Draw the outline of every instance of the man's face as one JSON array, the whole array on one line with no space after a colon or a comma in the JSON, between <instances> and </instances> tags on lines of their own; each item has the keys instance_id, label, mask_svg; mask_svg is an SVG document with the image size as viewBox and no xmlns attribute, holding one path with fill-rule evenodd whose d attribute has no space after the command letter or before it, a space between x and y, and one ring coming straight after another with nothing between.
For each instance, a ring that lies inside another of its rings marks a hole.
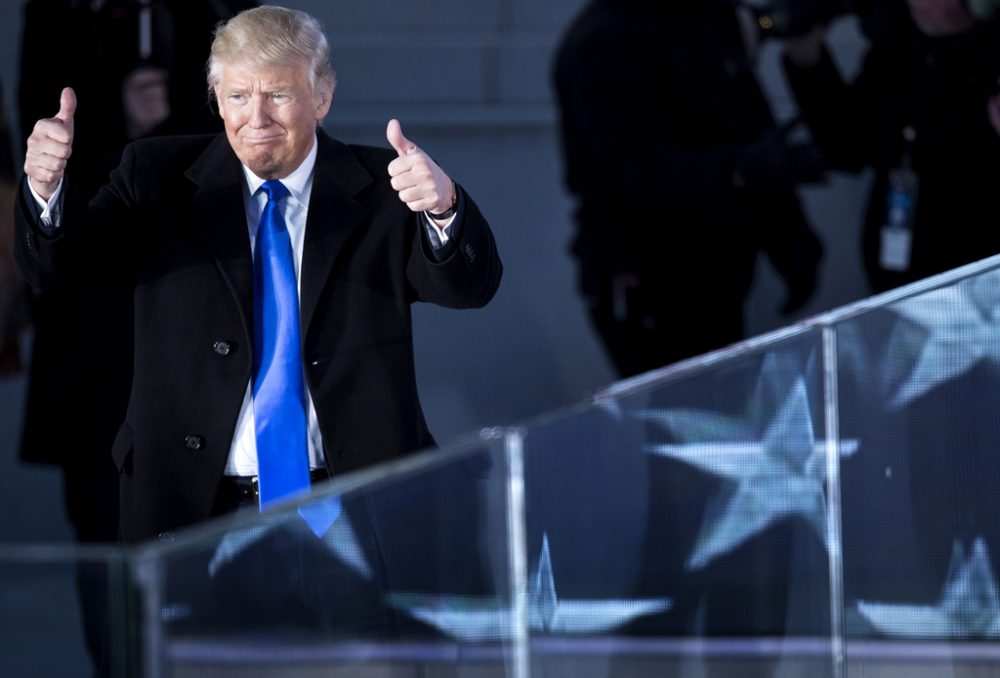
<instances>
[{"instance_id":1,"label":"man's face","mask_svg":"<svg viewBox=\"0 0 1000 678\"><path fill-rule=\"evenodd\" d=\"M287 177L303 162L311 148L317 124L329 110L332 92L328 85L319 83L314 93L310 86L308 66L304 60L288 66L260 67L240 63L223 64L215 92L228 140L238 158L258 176L265 179L279 179Z\"/></svg>"}]
</instances>

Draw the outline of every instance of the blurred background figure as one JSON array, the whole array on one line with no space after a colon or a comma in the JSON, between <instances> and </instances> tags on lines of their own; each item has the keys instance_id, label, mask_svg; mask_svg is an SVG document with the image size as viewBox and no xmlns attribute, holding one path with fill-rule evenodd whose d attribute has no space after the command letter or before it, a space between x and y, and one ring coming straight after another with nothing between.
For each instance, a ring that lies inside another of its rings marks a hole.
<instances>
[{"instance_id":1,"label":"blurred background figure","mask_svg":"<svg viewBox=\"0 0 1000 678\"><path fill-rule=\"evenodd\" d=\"M566 184L576 201L576 231L571 250L578 264L578 284L593 323L621 377L632 375L721 347L744 338L744 303L751 285L758 253L764 251L788 287L782 311L791 314L808 302L815 288L822 247L805 217L794 190L799 183L821 180L824 167L820 155L809 145L791 140L792 124L777 125L755 75L754 61L761 34L753 12L725 0L650 3L642 0L592 0L566 31L555 61L554 76L560 110Z\"/></svg>"},{"instance_id":2,"label":"blurred background figure","mask_svg":"<svg viewBox=\"0 0 1000 678\"><path fill-rule=\"evenodd\" d=\"M51 117L63 86L74 87L81 107L75 121L78 142L70 162L74 184L67 188L91 198L118 164L125 144L144 136L222 131L221 121L209 102L204 73L215 25L257 2L243 0L30 0L24 5L19 102L22 122ZM32 297L31 301L34 334L25 417L20 448L22 461L58 465L62 470L66 512L78 542L115 542L118 534L118 474L109 451L124 417L132 377L132 300L130 291L113 287L95 271L93 279L69 292ZM100 671L106 671L109 661L101 645L106 621L104 574L97 566L83 566L77 570L88 648ZM21 129L24 142L33 129Z\"/></svg>"},{"instance_id":3,"label":"blurred background figure","mask_svg":"<svg viewBox=\"0 0 1000 678\"><path fill-rule=\"evenodd\" d=\"M19 93L20 117L26 123L54 115L51 102L57 101L63 86L73 86L80 103L80 114L76 118L79 142L74 148L75 176L80 176L78 189L93 195L120 161L121 151L127 142L146 136L222 130L216 113L209 105L203 74L215 25L238 11L259 3L244 0L29 0L24 7L21 67L31 63L31 73L22 72ZM63 46L59 51L47 48L51 43ZM25 141L32 129L21 129ZM87 107L84 102L99 104Z\"/></svg>"},{"instance_id":4,"label":"blurred background figure","mask_svg":"<svg viewBox=\"0 0 1000 678\"><path fill-rule=\"evenodd\" d=\"M872 5L865 19L871 44L857 79L845 83L825 44L825 27L813 24L799 26L803 33L786 41L784 64L788 80L815 140L833 167L851 172L870 167L875 172L863 230L863 258L870 285L876 293L1000 252L1000 212L995 194L1000 183L1000 140L991 128L987 102L997 91L998 59L998 24L991 0L886 0Z\"/></svg>"},{"instance_id":5,"label":"blurred background figure","mask_svg":"<svg viewBox=\"0 0 1000 678\"><path fill-rule=\"evenodd\" d=\"M12 132L5 113L2 87L0 87L0 378L14 376L22 370L20 336L27 324L27 295L26 287L13 259L13 199L17 175L12 147Z\"/></svg>"}]
</instances>

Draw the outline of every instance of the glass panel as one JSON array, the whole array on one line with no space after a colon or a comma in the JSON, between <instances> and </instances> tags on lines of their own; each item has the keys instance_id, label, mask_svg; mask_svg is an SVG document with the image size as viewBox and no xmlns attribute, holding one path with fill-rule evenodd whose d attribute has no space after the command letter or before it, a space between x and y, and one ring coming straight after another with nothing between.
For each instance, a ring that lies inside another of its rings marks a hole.
<instances>
[{"instance_id":1,"label":"glass panel","mask_svg":"<svg viewBox=\"0 0 1000 678\"><path fill-rule=\"evenodd\" d=\"M30 678L47 678L52 676L83 677L94 675L122 677L137 674L130 636L135 620L129 617L131 594L123 551L114 546L96 547L0 545L0 659L3 675Z\"/></svg>"},{"instance_id":2,"label":"glass panel","mask_svg":"<svg viewBox=\"0 0 1000 678\"><path fill-rule=\"evenodd\" d=\"M1000 639L1000 602L995 575L1000 549L1000 376L1000 272L993 270L910 296L840 324L837 328L841 391L840 420L843 434L859 441L858 453L844 460L842 474L845 602L850 665L860 671L877 663L912 675L993 668L998 657L996 645L982 642Z\"/></svg>"},{"instance_id":3,"label":"glass panel","mask_svg":"<svg viewBox=\"0 0 1000 678\"><path fill-rule=\"evenodd\" d=\"M449 450L419 455L335 479L309 498L261 514L252 509L131 550L0 544L0 658L6 676L78 676L452 676L727 676L989 675L1000 660L1000 595L996 579L1000 534L1000 265L997 258L606 389L590 401L513 430L490 430ZM845 631L848 663L841 662Z\"/></svg>"},{"instance_id":4,"label":"glass panel","mask_svg":"<svg viewBox=\"0 0 1000 678\"><path fill-rule=\"evenodd\" d=\"M615 388L592 405L528 428L525 455L527 537L530 571L528 594L533 667L539 675L668 675L717 676L832 675L829 588L827 474L821 333L814 331L767 348L737 352L703 369L674 369L657 378Z\"/></svg>"},{"instance_id":5,"label":"glass panel","mask_svg":"<svg viewBox=\"0 0 1000 678\"><path fill-rule=\"evenodd\" d=\"M418 671L443 663L453 670L489 662L503 671L512 634L507 521L507 466L501 437L461 449L426 454L332 481L309 499L260 514L251 509L224 521L201 527L167 545L157 544L142 556L138 568L145 593L148 676L244 676L252 668L254 676L358 675L357 671ZM465 647L479 648L479 654L466 652Z\"/></svg>"}]
</instances>

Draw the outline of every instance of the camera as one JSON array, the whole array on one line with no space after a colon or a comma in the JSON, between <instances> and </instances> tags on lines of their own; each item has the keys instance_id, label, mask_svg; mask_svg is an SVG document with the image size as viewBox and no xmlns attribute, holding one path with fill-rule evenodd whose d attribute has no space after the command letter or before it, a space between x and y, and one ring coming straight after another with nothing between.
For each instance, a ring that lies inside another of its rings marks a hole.
<instances>
[{"instance_id":1,"label":"camera","mask_svg":"<svg viewBox=\"0 0 1000 678\"><path fill-rule=\"evenodd\" d=\"M801 35L810 31L817 25L826 24L838 16L856 11L861 0L743 0L741 4L752 11L762 34L768 37L782 38ZM975 0L982 2L1000 2L1000 0Z\"/></svg>"}]
</instances>

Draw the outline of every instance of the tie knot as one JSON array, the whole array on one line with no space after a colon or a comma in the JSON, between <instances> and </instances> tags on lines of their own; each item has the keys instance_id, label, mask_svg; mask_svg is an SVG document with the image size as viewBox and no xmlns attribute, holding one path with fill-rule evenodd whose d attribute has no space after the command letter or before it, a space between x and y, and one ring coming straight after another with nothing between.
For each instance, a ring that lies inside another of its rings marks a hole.
<instances>
[{"instance_id":1,"label":"tie knot","mask_svg":"<svg viewBox=\"0 0 1000 678\"><path fill-rule=\"evenodd\" d=\"M269 201L278 201L288 195L289 191L279 180L268 180L263 183L260 188L267 196Z\"/></svg>"}]
</instances>

